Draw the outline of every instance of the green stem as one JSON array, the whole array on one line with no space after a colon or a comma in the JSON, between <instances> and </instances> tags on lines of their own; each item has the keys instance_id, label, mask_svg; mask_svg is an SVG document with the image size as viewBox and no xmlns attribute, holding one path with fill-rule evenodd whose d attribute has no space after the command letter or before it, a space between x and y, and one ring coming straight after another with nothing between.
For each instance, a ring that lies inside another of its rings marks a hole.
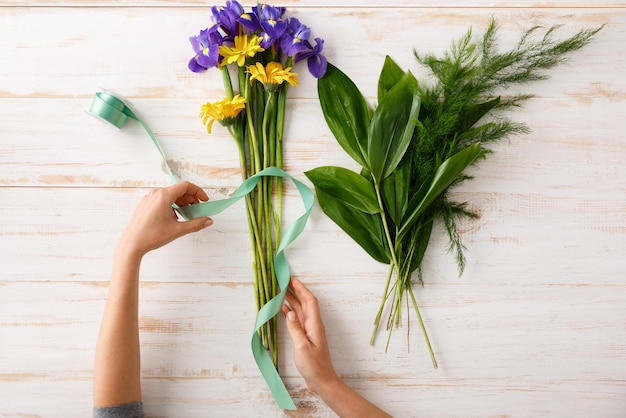
<instances>
[{"instance_id":1,"label":"green stem","mask_svg":"<svg viewBox=\"0 0 626 418\"><path fill-rule=\"evenodd\" d=\"M374 329L370 340L370 344L373 345L375 341L380 322L385 305L389 295L388 292L390 284L394 269L394 266L390 264L389 272L387 278L382 300L374 322Z\"/></svg>"},{"instance_id":2,"label":"green stem","mask_svg":"<svg viewBox=\"0 0 626 418\"><path fill-rule=\"evenodd\" d=\"M406 266L405 273L402 272L396 256L396 248L392 239L387 221L379 185L376 182L374 185L379 207L381 211L380 213L387 242L391 253L393 265L392 269L395 267L398 283L396 290L397 295L394 299L394 304L392 307L392 313L390 313L390 326L386 349L387 350L394 321L399 320L401 299L405 288L409 290L418 318L421 327L426 341L434 368L438 367L426 329L413 293L412 287L408 278L410 274L410 263Z\"/></svg>"},{"instance_id":3,"label":"green stem","mask_svg":"<svg viewBox=\"0 0 626 418\"><path fill-rule=\"evenodd\" d=\"M229 70L227 66L223 66L221 71L222 71L223 82L225 90L229 99L232 100L234 96L234 93L231 79Z\"/></svg>"},{"instance_id":4,"label":"green stem","mask_svg":"<svg viewBox=\"0 0 626 418\"><path fill-rule=\"evenodd\" d=\"M380 214L388 246L391 254L393 265L398 272L399 266L395 251L395 245L391 236L388 224L386 217L386 212L385 212L379 185L378 184L374 184L376 194L380 210Z\"/></svg>"},{"instance_id":5,"label":"green stem","mask_svg":"<svg viewBox=\"0 0 626 418\"><path fill-rule=\"evenodd\" d=\"M258 296L259 282L263 280L265 273L263 268L263 264L259 258L261 245L259 238L260 236L255 214L254 215L253 207L250 195L249 194L245 196L247 218L250 235L251 247L253 251L253 266L254 278L253 285L255 289L255 300L257 304L257 311L262 305L262 299ZM242 180L245 181L247 177L247 164L245 148L239 146L239 154ZM261 277L259 277L259 268L261 268Z\"/></svg>"},{"instance_id":6,"label":"green stem","mask_svg":"<svg viewBox=\"0 0 626 418\"><path fill-rule=\"evenodd\" d=\"M250 165L251 174L255 174L261 171L260 164L261 160L260 158L259 145L254 125L253 111L252 106L253 101L247 76L240 69L240 77L244 76L245 79L243 87L244 97L246 100L248 105L246 107L247 128L249 137L249 143Z\"/></svg>"},{"instance_id":7,"label":"green stem","mask_svg":"<svg viewBox=\"0 0 626 418\"><path fill-rule=\"evenodd\" d=\"M265 257L270 271L269 294L270 299L274 297L278 292L278 284L276 279L273 261L276 251L274 235L275 226L277 221L273 206L273 179L269 177L262 178L262 188L260 194L263 201L262 206L264 221ZM274 165L275 156L276 140L275 122L276 118L276 96L273 92L268 92L264 104L262 127L263 159L263 169ZM270 335L271 343L274 348L272 351L274 364L277 365L278 357L277 347L278 341L277 328L275 319L272 319L271 324Z\"/></svg>"},{"instance_id":8,"label":"green stem","mask_svg":"<svg viewBox=\"0 0 626 418\"><path fill-rule=\"evenodd\" d=\"M419 323L426 341L430 355L433 366L437 370L438 366L428 335L417 303L414 294L412 286L408 286L409 293L411 297L416 313L418 317Z\"/></svg>"},{"instance_id":9,"label":"green stem","mask_svg":"<svg viewBox=\"0 0 626 418\"><path fill-rule=\"evenodd\" d=\"M246 204L249 215L253 220L252 225L254 234L256 239L253 248L256 252L255 257L258 266L255 270L255 275L257 293L256 297L260 306L264 305L272 298L269 283L274 280L273 264L268 264L265 249L267 245L265 241L263 208L263 183L261 180L256 190L246 197ZM248 137L248 151L250 162L250 176L262 171L261 146L258 140L257 131L258 123L254 123L258 120L257 91L252 89L249 82L249 76L245 72L243 68L239 68L239 80L240 88L247 102L245 118ZM269 321L259 331L264 347L270 349L272 337L272 325ZM260 279L258 276L260 266Z\"/></svg>"},{"instance_id":10,"label":"green stem","mask_svg":"<svg viewBox=\"0 0 626 418\"><path fill-rule=\"evenodd\" d=\"M395 318L395 314L397 303L397 297L396 295L398 291L398 287L396 285L395 290L394 296L393 298L388 320L387 321L387 326L386 328L388 332L387 337L385 348L385 352L387 352L390 343L390 339L392 334L393 328L393 323Z\"/></svg>"},{"instance_id":11,"label":"green stem","mask_svg":"<svg viewBox=\"0 0 626 418\"><path fill-rule=\"evenodd\" d=\"M387 220L379 185L375 181L374 185L378 203L379 205L381 218L385 235L392 259L392 272L395 268L397 280L398 280L400 273L399 262L398 264L396 253L396 247L391 236ZM388 324L389 333L386 346L387 351L393 326L393 320L395 316L395 310L396 302L394 296L394 303L392 304L392 308L390 312L390 318ZM396 292L400 292L399 288L402 287L397 285Z\"/></svg>"},{"instance_id":12,"label":"green stem","mask_svg":"<svg viewBox=\"0 0 626 418\"><path fill-rule=\"evenodd\" d=\"M288 83L283 83L283 85L279 91L276 119L275 164L278 168L283 169L283 138L286 104L286 98L288 87ZM279 176L276 180L277 202L275 227L276 251L280 245L282 233L281 227L282 225L283 201L283 178Z\"/></svg>"},{"instance_id":13,"label":"green stem","mask_svg":"<svg viewBox=\"0 0 626 418\"><path fill-rule=\"evenodd\" d=\"M265 241L265 256L269 267L272 263L274 252L272 228L272 223L274 219L272 204L272 181L271 177L265 177L261 180L262 188L260 192L261 199L260 204L260 208L263 212L264 237ZM267 98L264 103L262 127L263 161L262 167L265 169L271 165L272 144L273 142L272 133L270 128L273 115L273 100L274 94L268 93ZM270 283L268 283L268 296L270 299L276 294L276 281L273 274L270 274Z\"/></svg>"},{"instance_id":14,"label":"green stem","mask_svg":"<svg viewBox=\"0 0 626 418\"><path fill-rule=\"evenodd\" d=\"M259 184L248 201L251 214L252 212L255 220L255 232L257 239L256 245L257 257L261 270L261 278L258 284L258 296L261 306L265 305L271 298L271 291L269 284L273 280L273 270L268 262L266 252L267 243L264 228L263 194L264 186L262 179ZM244 81L243 85L245 97L247 102L246 111L247 124L249 141L250 169L251 174L254 175L262 170L261 145L258 140L256 126L255 122L257 118L256 114L260 111L257 108L255 95L250 85L248 76L240 69L240 77L244 77ZM264 347L270 350L271 323L266 323L262 328L261 336Z\"/></svg>"}]
</instances>

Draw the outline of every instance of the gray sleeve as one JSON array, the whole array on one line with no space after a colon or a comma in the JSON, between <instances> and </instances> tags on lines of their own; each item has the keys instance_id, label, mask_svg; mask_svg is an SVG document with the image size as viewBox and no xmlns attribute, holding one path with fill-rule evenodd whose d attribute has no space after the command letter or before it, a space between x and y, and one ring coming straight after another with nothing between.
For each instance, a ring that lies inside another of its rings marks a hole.
<instances>
[{"instance_id":1,"label":"gray sleeve","mask_svg":"<svg viewBox=\"0 0 626 418\"><path fill-rule=\"evenodd\" d=\"M93 418L144 418L143 408L143 404L140 402L133 402L133 403L104 407L93 408Z\"/></svg>"}]
</instances>

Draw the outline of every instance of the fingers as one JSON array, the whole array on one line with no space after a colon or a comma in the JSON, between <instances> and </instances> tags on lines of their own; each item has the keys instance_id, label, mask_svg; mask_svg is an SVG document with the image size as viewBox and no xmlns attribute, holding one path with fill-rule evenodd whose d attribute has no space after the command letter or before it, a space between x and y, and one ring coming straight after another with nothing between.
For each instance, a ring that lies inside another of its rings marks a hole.
<instances>
[{"instance_id":1,"label":"fingers","mask_svg":"<svg viewBox=\"0 0 626 418\"><path fill-rule=\"evenodd\" d=\"M288 290L285 294L285 299L288 303L292 310L296 311L299 315L300 317L304 316L302 314L302 307L300 302L296 296L294 295L290 285Z\"/></svg>"},{"instance_id":2,"label":"fingers","mask_svg":"<svg viewBox=\"0 0 626 418\"><path fill-rule=\"evenodd\" d=\"M173 202L180 207L197 203L201 201L207 201L208 197L204 191L195 184L185 181L160 189L161 196L170 206ZM178 218L174 210L173 212L173 218L177 221L175 225L175 233L177 238L187 234L201 230L213 224L212 219L208 217L201 217L186 221L178 222Z\"/></svg>"},{"instance_id":3,"label":"fingers","mask_svg":"<svg viewBox=\"0 0 626 418\"><path fill-rule=\"evenodd\" d=\"M305 301L309 301L317 303L314 295L302 282L295 278L291 278L289 286L293 291L295 295L297 295L298 299Z\"/></svg>"},{"instance_id":4,"label":"fingers","mask_svg":"<svg viewBox=\"0 0 626 418\"><path fill-rule=\"evenodd\" d=\"M212 219L208 217L201 217L197 218L187 221L177 222L178 233L178 237L194 232L200 231L200 230L212 225L213 223Z\"/></svg>"},{"instance_id":5,"label":"fingers","mask_svg":"<svg viewBox=\"0 0 626 418\"><path fill-rule=\"evenodd\" d=\"M301 282L298 279L292 278L289 285L289 289L285 297L290 306L292 311L296 314L300 324L308 340L315 345L322 344L325 340L325 330L320 313L317 299L311 291Z\"/></svg>"},{"instance_id":6,"label":"fingers","mask_svg":"<svg viewBox=\"0 0 626 418\"><path fill-rule=\"evenodd\" d=\"M290 303L294 302L295 306L292 305L299 315L306 318L311 317L321 320L320 318L319 307L317 299L314 295L302 282L293 277L290 281L289 288L293 297L287 298Z\"/></svg>"},{"instance_id":7,"label":"fingers","mask_svg":"<svg viewBox=\"0 0 626 418\"><path fill-rule=\"evenodd\" d=\"M202 201L207 201L209 196L198 186L192 183L185 181L160 189L164 196L170 203L175 203L180 206L184 206Z\"/></svg>"},{"instance_id":8,"label":"fingers","mask_svg":"<svg viewBox=\"0 0 626 418\"><path fill-rule=\"evenodd\" d=\"M286 323L288 332L292 340L296 346L300 346L305 345L310 343L297 315L295 311L291 310L285 305L283 305L282 311L286 318Z\"/></svg>"}]
</instances>

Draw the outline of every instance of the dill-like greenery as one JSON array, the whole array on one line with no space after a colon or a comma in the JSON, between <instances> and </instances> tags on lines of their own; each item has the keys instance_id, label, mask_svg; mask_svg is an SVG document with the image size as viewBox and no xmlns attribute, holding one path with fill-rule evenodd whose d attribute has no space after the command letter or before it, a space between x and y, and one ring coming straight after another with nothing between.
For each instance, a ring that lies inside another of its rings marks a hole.
<instances>
[{"instance_id":1,"label":"dill-like greenery","mask_svg":"<svg viewBox=\"0 0 626 418\"><path fill-rule=\"evenodd\" d=\"M535 95L529 94L515 94L505 98L501 96L507 88L549 78L545 71L568 60L566 55L585 46L603 27L583 30L564 40L555 39L559 26L550 27L541 37L539 26L535 26L524 33L515 47L505 52L497 52L497 22L493 18L479 43L474 41L471 27L459 40L452 43L450 50L439 57L414 51L417 62L428 69L435 79L433 86L419 85L421 107L416 131L406 158L410 158L413 168L411 182L416 189L429 178L444 160L467 146L480 142L483 150L483 158L490 152L489 145L516 134L529 133L527 124L513 121L501 112L518 106ZM465 266L464 248L457 227L457 221L463 218L478 216L466 208L464 204L451 200L446 190L437 200L425 216L440 219L449 237L451 250L456 256L460 274ZM480 124L474 118L490 115L490 121ZM471 177L462 175L450 187L457 185Z\"/></svg>"}]
</instances>

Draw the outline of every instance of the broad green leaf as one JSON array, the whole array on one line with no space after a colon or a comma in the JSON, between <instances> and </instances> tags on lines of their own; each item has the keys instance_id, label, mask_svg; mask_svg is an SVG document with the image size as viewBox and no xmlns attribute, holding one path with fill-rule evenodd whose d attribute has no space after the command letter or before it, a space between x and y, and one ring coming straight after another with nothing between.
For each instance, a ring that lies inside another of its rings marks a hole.
<instances>
[{"instance_id":1,"label":"broad green leaf","mask_svg":"<svg viewBox=\"0 0 626 418\"><path fill-rule=\"evenodd\" d=\"M370 121L370 110L361 92L348 76L329 63L325 77L318 79L318 94L323 114L329 128L342 148L358 163L362 166L366 166L366 158L367 134Z\"/></svg>"},{"instance_id":2,"label":"broad green leaf","mask_svg":"<svg viewBox=\"0 0 626 418\"><path fill-rule=\"evenodd\" d=\"M360 175L367 179L371 182L371 174L367 168L363 167L362 168L360 172Z\"/></svg>"},{"instance_id":3,"label":"broad green leaf","mask_svg":"<svg viewBox=\"0 0 626 418\"><path fill-rule=\"evenodd\" d=\"M380 103L384 97L392 87L400 81L405 74L405 71L399 66L395 62L391 57L387 55L384 62L378 82L378 102Z\"/></svg>"},{"instance_id":4,"label":"broad green leaf","mask_svg":"<svg viewBox=\"0 0 626 418\"><path fill-rule=\"evenodd\" d=\"M396 226L399 227L409 202L409 196L412 164L410 158L404 158L393 173L384 180L381 187L385 210L388 214Z\"/></svg>"},{"instance_id":5,"label":"broad green leaf","mask_svg":"<svg viewBox=\"0 0 626 418\"><path fill-rule=\"evenodd\" d=\"M411 200L397 238L401 239L409 230L412 225L418 218L439 195L444 192L451 183L471 164L481 155L482 151L479 142L471 145L444 161L436 171L430 183L426 192L418 200L413 198ZM417 194L419 196L426 185L426 182Z\"/></svg>"},{"instance_id":6,"label":"broad green leaf","mask_svg":"<svg viewBox=\"0 0 626 418\"><path fill-rule=\"evenodd\" d=\"M500 103L500 97L496 97L496 98L470 107L463 110L460 115L455 128L455 132L461 134L468 130L492 109Z\"/></svg>"},{"instance_id":7,"label":"broad green leaf","mask_svg":"<svg viewBox=\"0 0 626 418\"><path fill-rule=\"evenodd\" d=\"M314 185L317 190L321 190L326 194L354 208L366 213L371 214L379 213L380 209L373 185L364 177L357 173L345 168L332 166L322 166L304 173Z\"/></svg>"},{"instance_id":8,"label":"broad green leaf","mask_svg":"<svg viewBox=\"0 0 626 418\"><path fill-rule=\"evenodd\" d=\"M417 81L409 71L384 97L376 109L371 121L368 134L367 157L369 168L376 183L380 184L383 179L390 175L400 162L406 151L412 137L419 109L420 100L417 94Z\"/></svg>"},{"instance_id":9,"label":"broad green leaf","mask_svg":"<svg viewBox=\"0 0 626 418\"><path fill-rule=\"evenodd\" d=\"M375 260L385 264L390 264L391 257L384 239L382 222L379 214L368 214L356 209L333 197L327 194L322 190L315 187L317 199L324 213L332 220L358 244Z\"/></svg>"}]
</instances>

